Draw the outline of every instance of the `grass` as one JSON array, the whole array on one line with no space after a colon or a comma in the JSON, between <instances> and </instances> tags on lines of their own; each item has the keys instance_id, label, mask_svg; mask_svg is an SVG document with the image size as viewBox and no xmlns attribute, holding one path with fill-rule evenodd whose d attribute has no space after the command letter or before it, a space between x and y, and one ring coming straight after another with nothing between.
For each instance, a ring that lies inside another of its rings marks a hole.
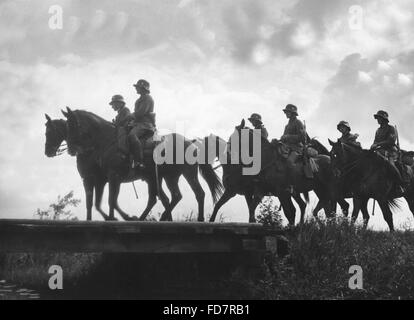
<instances>
[{"instance_id":1,"label":"grass","mask_svg":"<svg viewBox=\"0 0 414 320\"><path fill-rule=\"evenodd\" d=\"M320 223L316 221L308 221L302 226L297 226L287 231L287 236L290 242L290 252L284 259L273 256L267 257L266 262L262 267L262 274L260 278L246 280L237 275L232 279L236 283L244 287L242 298L261 299L414 299L414 232L378 232L367 230L351 225L348 221L339 219L325 223ZM351 290L348 286L348 281L351 276L348 272L351 265L358 265L362 267L363 273L363 290Z\"/></svg>"},{"instance_id":2,"label":"grass","mask_svg":"<svg viewBox=\"0 0 414 320\"><path fill-rule=\"evenodd\" d=\"M48 272L50 266L55 265L61 266L64 271L64 275L65 283L71 284L71 286L76 286L79 280L83 277L88 274L89 270L100 261L101 254L97 253L9 253L0 256L0 278L20 286L23 286L42 291L48 289L48 281L51 276Z\"/></svg>"}]
</instances>

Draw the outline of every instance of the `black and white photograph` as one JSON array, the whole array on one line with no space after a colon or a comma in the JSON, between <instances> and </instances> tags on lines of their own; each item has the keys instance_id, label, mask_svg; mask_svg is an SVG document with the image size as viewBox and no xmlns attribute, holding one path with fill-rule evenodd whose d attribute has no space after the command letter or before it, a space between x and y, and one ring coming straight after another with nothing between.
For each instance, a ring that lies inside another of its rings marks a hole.
<instances>
[{"instance_id":1,"label":"black and white photograph","mask_svg":"<svg viewBox=\"0 0 414 320\"><path fill-rule=\"evenodd\" d=\"M237 317L255 317L257 301L304 300L414 300L414 25L414 2L410 0L69 0L0 0L0 300L158 300L154 313L157 319Z\"/></svg>"}]
</instances>

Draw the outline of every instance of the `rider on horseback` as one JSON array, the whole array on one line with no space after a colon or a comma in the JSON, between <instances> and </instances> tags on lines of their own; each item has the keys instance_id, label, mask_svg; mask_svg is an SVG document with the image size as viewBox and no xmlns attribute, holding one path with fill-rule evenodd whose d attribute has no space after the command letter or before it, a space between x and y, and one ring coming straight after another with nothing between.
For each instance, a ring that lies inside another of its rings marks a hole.
<instances>
[{"instance_id":1,"label":"rider on horseback","mask_svg":"<svg viewBox=\"0 0 414 320\"><path fill-rule=\"evenodd\" d=\"M117 128L126 126L127 124L131 119L131 113L129 109L124 105L126 104L122 95L114 95L112 98L110 103L108 104L112 106L112 107L117 113L117 115L113 121L112 122Z\"/></svg>"},{"instance_id":2,"label":"rider on horseback","mask_svg":"<svg viewBox=\"0 0 414 320\"><path fill-rule=\"evenodd\" d=\"M281 137L281 141L288 147L289 151L289 155L287 159L287 165L289 172L290 180L292 183L288 189L292 194L293 191L293 184L295 178L294 171L296 166L296 162L300 155L304 154L303 153L304 144L306 135L304 126L302 122L297 118L298 114L298 110L296 106L289 103L283 110L289 120L285 128L283 136Z\"/></svg>"},{"instance_id":3,"label":"rider on horseback","mask_svg":"<svg viewBox=\"0 0 414 320\"><path fill-rule=\"evenodd\" d=\"M398 151L396 143L397 139L397 133L394 127L389 124L389 116L387 112L380 110L374 116L380 126L377 130L375 135L375 139L371 149L388 161L393 172L395 179L397 192L404 192L403 185L403 180L400 172L396 166L396 162L398 161Z\"/></svg>"},{"instance_id":4,"label":"rider on horseback","mask_svg":"<svg viewBox=\"0 0 414 320\"><path fill-rule=\"evenodd\" d=\"M342 136L338 139L338 142L343 143L349 145L355 146L360 148L361 146L360 142L357 141L357 140L359 136L358 134L352 134L351 132L351 128L348 122L344 121L340 121L338 125L337 126L338 131L342 132Z\"/></svg>"},{"instance_id":5,"label":"rider on horseback","mask_svg":"<svg viewBox=\"0 0 414 320\"><path fill-rule=\"evenodd\" d=\"M253 113L248 119L252 124L255 130L261 130L261 134L264 139L268 139L268 132L262 122L262 116L256 113Z\"/></svg>"},{"instance_id":6,"label":"rider on horseback","mask_svg":"<svg viewBox=\"0 0 414 320\"><path fill-rule=\"evenodd\" d=\"M130 151L134 158L133 167L137 166L142 168L144 167L143 160L143 148L141 140L147 134L153 135L155 131L155 122L154 103L153 99L150 95L150 84L146 80L140 79L134 86L137 92L140 96L135 105L133 126L128 136Z\"/></svg>"},{"instance_id":7,"label":"rider on horseback","mask_svg":"<svg viewBox=\"0 0 414 320\"><path fill-rule=\"evenodd\" d=\"M127 154L128 152L128 148L126 143L127 129L128 124L131 120L132 116L130 110L125 105L124 97L118 94L113 96L109 104L112 106L113 110L117 112L117 116L112 121L116 128L116 132L118 145L119 150Z\"/></svg>"}]
</instances>

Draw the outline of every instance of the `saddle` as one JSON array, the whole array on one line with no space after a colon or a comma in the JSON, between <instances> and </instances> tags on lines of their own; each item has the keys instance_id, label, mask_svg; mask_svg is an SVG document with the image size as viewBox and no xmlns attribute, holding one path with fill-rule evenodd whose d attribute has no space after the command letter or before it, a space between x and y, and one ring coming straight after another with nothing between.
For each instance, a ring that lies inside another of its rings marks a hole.
<instances>
[{"instance_id":1,"label":"saddle","mask_svg":"<svg viewBox=\"0 0 414 320\"><path fill-rule=\"evenodd\" d=\"M317 172L319 168L315 160L319 154L317 150L312 147L307 146L300 150L298 149L293 150L287 145L276 139L271 142L272 145L279 153L284 159L287 159L292 151L295 151L299 153L299 155L296 160L295 165L303 165L303 172L307 178L313 178L313 173Z\"/></svg>"},{"instance_id":2,"label":"saddle","mask_svg":"<svg viewBox=\"0 0 414 320\"><path fill-rule=\"evenodd\" d=\"M153 152L156 146L163 141L163 138L159 139L154 132L148 131L147 133L140 137L140 141L142 145L143 149L144 161L152 160ZM118 148L121 152L127 156L131 155L130 154L129 148L128 135L129 131L124 127L120 127L122 128L118 128L117 134Z\"/></svg>"}]
</instances>

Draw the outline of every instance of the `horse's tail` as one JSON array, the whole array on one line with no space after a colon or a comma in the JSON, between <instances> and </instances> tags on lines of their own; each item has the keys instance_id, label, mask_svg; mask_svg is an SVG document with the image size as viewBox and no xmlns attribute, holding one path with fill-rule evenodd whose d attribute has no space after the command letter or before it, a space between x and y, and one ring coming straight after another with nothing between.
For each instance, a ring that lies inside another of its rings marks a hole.
<instances>
[{"instance_id":1,"label":"horse's tail","mask_svg":"<svg viewBox=\"0 0 414 320\"><path fill-rule=\"evenodd\" d=\"M222 183L219 177L216 172L210 164L200 164L199 166L200 172L202 176L207 183L211 193L213 200L214 204L217 202L223 193L224 192L224 188Z\"/></svg>"},{"instance_id":2,"label":"horse's tail","mask_svg":"<svg viewBox=\"0 0 414 320\"><path fill-rule=\"evenodd\" d=\"M389 199L388 201L387 199L387 204L391 210L392 211L401 210L401 201L398 199Z\"/></svg>"}]
</instances>

